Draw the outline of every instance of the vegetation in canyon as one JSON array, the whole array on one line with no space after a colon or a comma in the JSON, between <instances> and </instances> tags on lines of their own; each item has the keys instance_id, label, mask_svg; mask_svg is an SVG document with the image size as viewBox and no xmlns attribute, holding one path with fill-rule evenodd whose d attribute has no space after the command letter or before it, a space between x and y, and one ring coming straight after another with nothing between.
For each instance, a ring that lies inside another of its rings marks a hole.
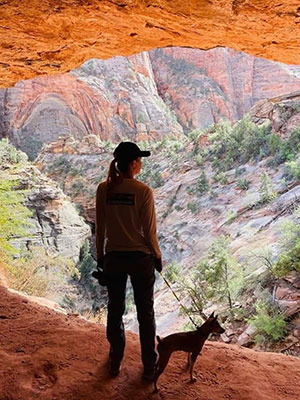
<instances>
[{"instance_id":1,"label":"vegetation in canyon","mask_svg":"<svg viewBox=\"0 0 300 400\"><path fill-rule=\"evenodd\" d=\"M0 141L0 240L1 274L6 275L10 288L32 295L53 298L63 289L68 293L72 288L68 285L69 281L84 281L84 271L82 270L85 259L84 250L82 255L77 263L71 258L63 256L45 246L36 245L33 230L35 222L34 216L35 212L29 205L32 185L36 184L41 177L28 160L26 154L16 149L6 138ZM80 298L80 293L77 293L77 298Z\"/></svg>"},{"instance_id":2,"label":"vegetation in canyon","mask_svg":"<svg viewBox=\"0 0 300 400\"><path fill-rule=\"evenodd\" d=\"M222 199L225 188L247 194L252 189L252 196L245 206L234 209L228 208L222 227L229 227L237 223L244 213L259 211L271 206L274 201L298 181L300 144L300 129L295 127L285 139L273 132L270 123L255 124L247 114L242 120L234 124L224 120L204 132L194 131L184 137L165 136L162 140L139 142L142 149L151 147L152 155L151 160L145 160L142 172L139 178L159 192L165 190L172 179L179 176L181 182L169 196L167 201L160 203L158 213L159 227L167 224L173 213L182 214L191 213L196 219L204 209L216 207L217 202ZM230 326L238 323L243 326L250 324L255 328L254 341L267 348L273 342L283 340L289 332L288 324L289 320L272 296L278 281L294 271L299 272L299 203L297 195L287 215L291 215L280 232L280 244L266 256L257 253L254 258L248 254L236 256L232 248L233 239L232 232L220 232L210 244L205 255L192 264L181 257L171 260L165 270L165 276L179 293L192 315L198 315L212 307L216 307ZM46 146L37 161L45 172L60 184L62 188L73 200L86 217L87 205L94 201L94 195L98 182L105 179L107 167L114 144L108 141L100 142L101 153L95 158L65 153L51 153L51 163L42 158L52 151ZM66 292L60 304L71 312L78 312L92 319L103 319L105 304L105 290L101 291L90 275L95 265L88 242L81 249L80 259L77 265L58 267L68 273L68 279L73 289ZM31 254L16 258L18 265L31 265L32 284L23 272L17 287L30 293L34 293L33 286L39 287L40 294L45 294L45 283L33 278L38 270L47 264L53 268L53 261L47 259L47 254L39 253L39 257L34 256L31 248ZM260 177L254 182L246 171L251 164L262 164ZM172 239L176 247L181 241L180 233L174 230ZM251 272L256 270L260 265L264 266L263 272L254 277ZM184 173L194 173L195 179L186 179ZM184 201L178 193L183 187L185 191ZM157 290L162 291L162 282L158 279ZM131 312L133 307L128 306L126 311ZM7 141L2 141L2 145L8 146ZM274 176L282 176L274 182ZM57 257L55 263L57 269L59 262ZM79 145L72 139L75 147Z\"/></svg>"},{"instance_id":3,"label":"vegetation in canyon","mask_svg":"<svg viewBox=\"0 0 300 400\"><path fill-rule=\"evenodd\" d=\"M58 241L51 217L55 207L62 202L57 185L37 195L38 205L33 209L27 200L30 187L41 180L38 169L54 180L76 205L78 211L92 227L95 209L94 200L97 184L105 179L114 146L120 134L138 141L140 147L151 150L152 158L145 160L139 179L154 188L157 207L159 237L166 263L165 274L195 317L216 307L228 326L239 332L234 340L240 341L241 333L249 324L255 328L254 340L264 344L289 338L299 311L293 294L299 272L299 203L300 155L299 100L296 96L261 105L235 121L254 99L262 99L265 95L260 88L266 77L259 73L259 65L264 65L267 70L280 75L292 90L298 83L297 73L262 60L258 61L252 79L258 89L244 93L237 81L223 87L208 66L205 53L194 54L190 49L158 49L143 55L108 61L110 68L101 60L91 60L70 75L52 80L39 80L40 86L27 81L10 93L11 103L3 96L6 122L2 127L13 127L14 112L28 116L29 109L18 103L18 96L34 91L31 99L38 98L39 107L32 109L33 117L9 135L26 147L32 159L43 145L34 166L27 161L25 155L14 148L5 140L1 142L1 171L14 177L2 180L0 193L8 192L7 199L12 201L2 213L8 215L12 206L17 212L13 216L1 221L2 237L1 248L8 253L16 246L18 252L10 256L10 280L13 287L31 294L48 295L56 288L55 300L69 311L95 319L102 318L105 301L105 290L101 290L90 275L95 266L93 244L80 239L76 248L77 257L64 256L65 237ZM240 59L250 63L248 56L224 49L215 51L223 61ZM156 286L157 297L169 297L159 276ZM38 213L45 207L41 199L45 195L51 206L41 221ZM39 226L31 241L32 230L26 222ZM127 308L129 327L132 308L131 299ZM38 150L34 144L36 133L40 141ZM110 74L110 70L119 72L121 78ZM111 101L104 105L102 95ZM56 123L48 125L49 115ZM239 72L248 83L244 70ZM107 131L112 131L110 138L103 134ZM34 180L28 186L28 175ZM231 122L221 117L232 117ZM15 231L9 232L9 223ZM211 98L215 92L218 100ZM58 294L63 287L63 296ZM130 97L133 90L136 96Z\"/></svg>"}]
</instances>

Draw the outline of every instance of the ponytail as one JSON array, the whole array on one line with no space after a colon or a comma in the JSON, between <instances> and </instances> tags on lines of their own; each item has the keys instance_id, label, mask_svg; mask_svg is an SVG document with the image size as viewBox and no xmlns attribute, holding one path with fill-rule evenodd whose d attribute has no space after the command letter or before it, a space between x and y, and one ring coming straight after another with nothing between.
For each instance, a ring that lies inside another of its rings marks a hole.
<instances>
[{"instance_id":1,"label":"ponytail","mask_svg":"<svg viewBox=\"0 0 300 400\"><path fill-rule=\"evenodd\" d=\"M117 185L121 184L123 182L124 176L128 171L130 162L132 162L127 159L124 159L118 160L114 158L111 162L110 165L106 182L107 182L107 188L109 192Z\"/></svg>"},{"instance_id":2,"label":"ponytail","mask_svg":"<svg viewBox=\"0 0 300 400\"><path fill-rule=\"evenodd\" d=\"M107 187L110 192L116 185L117 185L123 182L123 176L122 172L119 171L116 166L116 159L113 159L110 164L107 178L106 183L107 181Z\"/></svg>"}]
</instances>

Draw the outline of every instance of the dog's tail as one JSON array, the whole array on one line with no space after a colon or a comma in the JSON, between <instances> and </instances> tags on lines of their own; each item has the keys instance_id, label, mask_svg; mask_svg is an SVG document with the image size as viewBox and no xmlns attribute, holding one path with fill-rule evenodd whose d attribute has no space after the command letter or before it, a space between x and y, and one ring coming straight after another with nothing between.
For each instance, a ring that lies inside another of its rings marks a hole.
<instances>
[{"instance_id":1,"label":"dog's tail","mask_svg":"<svg viewBox=\"0 0 300 400\"><path fill-rule=\"evenodd\" d=\"M163 341L161 339L158 335L156 336L158 343L160 343Z\"/></svg>"}]
</instances>

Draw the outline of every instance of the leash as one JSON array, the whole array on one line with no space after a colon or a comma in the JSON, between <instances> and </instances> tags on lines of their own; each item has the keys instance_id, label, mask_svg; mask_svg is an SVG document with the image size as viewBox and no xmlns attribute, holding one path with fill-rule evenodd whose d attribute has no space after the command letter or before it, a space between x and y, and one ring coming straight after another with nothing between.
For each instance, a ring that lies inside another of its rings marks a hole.
<instances>
[{"instance_id":1,"label":"leash","mask_svg":"<svg viewBox=\"0 0 300 400\"><path fill-rule=\"evenodd\" d=\"M171 291L181 307L184 311L192 323L197 329L198 327L198 325L197 325L189 314L188 310L187 309L181 302L175 291L174 291L169 283L166 279L162 274L160 271L159 273L164 281Z\"/></svg>"}]
</instances>

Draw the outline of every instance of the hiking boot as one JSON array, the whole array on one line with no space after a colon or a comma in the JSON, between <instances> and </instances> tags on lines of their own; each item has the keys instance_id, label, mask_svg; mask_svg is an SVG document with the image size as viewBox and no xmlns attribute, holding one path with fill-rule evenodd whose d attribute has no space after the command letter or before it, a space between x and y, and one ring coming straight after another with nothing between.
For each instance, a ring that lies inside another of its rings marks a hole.
<instances>
[{"instance_id":1,"label":"hiking boot","mask_svg":"<svg viewBox=\"0 0 300 400\"><path fill-rule=\"evenodd\" d=\"M142 379L145 381L150 383L154 381L155 371L155 369L153 368L149 369L144 369L144 371L142 375Z\"/></svg>"},{"instance_id":2,"label":"hiking boot","mask_svg":"<svg viewBox=\"0 0 300 400\"><path fill-rule=\"evenodd\" d=\"M111 361L110 359L109 364L109 371L110 375L115 377L119 375L121 367L120 366L120 362Z\"/></svg>"}]
</instances>

